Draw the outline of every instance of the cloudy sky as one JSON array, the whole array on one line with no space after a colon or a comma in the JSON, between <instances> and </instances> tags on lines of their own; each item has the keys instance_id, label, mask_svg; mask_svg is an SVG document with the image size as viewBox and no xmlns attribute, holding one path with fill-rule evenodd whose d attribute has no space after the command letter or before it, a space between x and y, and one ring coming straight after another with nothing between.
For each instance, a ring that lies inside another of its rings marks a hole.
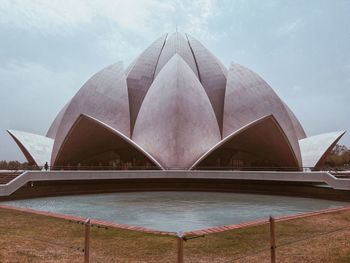
<instances>
[{"instance_id":1,"label":"cloudy sky","mask_svg":"<svg viewBox=\"0 0 350 263\"><path fill-rule=\"evenodd\" d=\"M286 0L282 1L264 0L229 0L225 1L197 0L66 0L0 0L0 159L24 161L23 156L5 130L12 129L27 131L44 135L57 113L91 75L108 65L122 59L125 67L144 49L154 40L165 32L174 32L177 26L179 31L188 33L197 38L219 58L227 67L232 60L251 68L263 77L292 109L300 120L308 135L347 129L349 133L339 142L350 147L350 0L325 0Z\"/></svg>"}]
</instances>

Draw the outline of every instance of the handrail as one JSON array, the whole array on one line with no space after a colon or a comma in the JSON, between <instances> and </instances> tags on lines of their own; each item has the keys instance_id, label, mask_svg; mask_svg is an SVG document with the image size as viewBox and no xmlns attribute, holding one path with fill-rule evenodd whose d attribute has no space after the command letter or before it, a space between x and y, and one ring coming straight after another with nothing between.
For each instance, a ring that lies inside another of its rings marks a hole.
<instances>
[{"instance_id":1,"label":"handrail","mask_svg":"<svg viewBox=\"0 0 350 263\"><path fill-rule=\"evenodd\" d=\"M198 166L191 171L201 171L205 170L212 171L298 171L325 171L333 173L347 171L342 167L303 167L277 166L232 166L228 167L218 166ZM160 170L158 166L150 165L90 165L62 165L58 166L47 166L47 170L69 170L73 171L86 170ZM44 166L28 166L27 169L9 168L4 169L0 168L0 173L5 172L37 171L46 170ZM186 169L179 167L168 167L164 170L186 170ZM347 170L350 172L350 169Z\"/></svg>"}]
</instances>

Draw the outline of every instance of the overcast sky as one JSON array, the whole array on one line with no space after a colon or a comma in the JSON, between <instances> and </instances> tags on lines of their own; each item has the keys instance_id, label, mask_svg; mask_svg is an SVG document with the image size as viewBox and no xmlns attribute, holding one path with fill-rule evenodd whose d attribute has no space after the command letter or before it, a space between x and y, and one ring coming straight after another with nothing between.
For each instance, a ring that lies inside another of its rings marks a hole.
<instances>
[{"instance_id":1,"label":"overcast sky","mask_svg":"<svg viewBox=\"0 0 350 263\"><path fill-rule=\"evenodd\" d=\"M349 130L340 143L350 146L350 1L345 0L311 1L299 0L282 1L262 0L221 1L199 0L172 1L156 0L75 0L44 0L40 1L10 0L0 0L0 87L1 91L0 110L0 159L24 161L24 157L5 130L13 129L31 132L44 135L58 112L70 98L74 95L87 79L104 67L122 59L125 67L154 40L165 32L172 32L176 30L190 34L197 38L228 67L232 60L252 69L262 76L297 115L308 135L341 130Z\"/></svg>"}]
</instances>

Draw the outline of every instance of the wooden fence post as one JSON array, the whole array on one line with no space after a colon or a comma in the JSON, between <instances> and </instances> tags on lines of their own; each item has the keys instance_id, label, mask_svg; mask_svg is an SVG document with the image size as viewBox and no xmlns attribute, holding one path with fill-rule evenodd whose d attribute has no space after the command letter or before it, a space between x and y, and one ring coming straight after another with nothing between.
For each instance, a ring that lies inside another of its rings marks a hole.
<instances>
[{"instance_id":1,"label":"wooden fence post","mask_svg":"<svg viewBox=\"0 0 350 263\"><path fill-rule=\"evenodd\" d=\"M90 227L91 229L90 219L88 218L85 222L85 237L84 254L84 263L89 263L90 261Z\"/></svg>"},{"instance_id":2,"label":"wooden fence post","mask_svg":"<svg viewBox=\"0 0 350 263\"><path fill-rule=\"evenodd\" d=\"M184 262L183 245L184 240L183 237L183 233L179 232L178 234L177 232L177 263L182 263Z\"/></svg>"},{"instance_id":3,"label":"wooden fence post","mask_svg":"<svg viewBox=\"0 0 350 263\"><path fill-rule=\"evenodd\" d=\"M275 220L274 218L270 216L269 220L270 224L270 242L271 248L270 246L271 256L271 263L276 263L276 248L275 231Z\"/></svg>"}]
</instances>

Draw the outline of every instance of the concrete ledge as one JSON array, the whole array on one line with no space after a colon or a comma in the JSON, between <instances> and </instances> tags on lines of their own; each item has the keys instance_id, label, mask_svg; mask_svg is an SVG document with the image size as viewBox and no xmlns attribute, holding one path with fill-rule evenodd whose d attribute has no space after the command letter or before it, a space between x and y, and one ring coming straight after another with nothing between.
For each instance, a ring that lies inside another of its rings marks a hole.
<instances>
[{"instance_id":1,"label":"concrete ledge","mask_svg":"<svg viewBox=\"0 0 350 263\"><path fill-rule=\"evenodd\" d=\"M0 186L0 196L4 197L9 196L25 186L29 183L36 185L41 182L50 182L51 185L63 183L66 185L73 184L90 182L124 181L143 182L147 189L147 182L153 182L163 180L172 180L172 183L178 182L211 181L215 181L213 188L220 182L231 182L248 183L252 182L271 183L282 183L301 184L305 183L310 184L326 184L332 189L350 191L350 179L345 179L337 178L326 172L288 172L254 171L183 171L176 170L174 171L137 171L127 170L125 171L26 171L7 184ZM183 190L181 187L177 190Z\"/></svg>"}]
</instances>

